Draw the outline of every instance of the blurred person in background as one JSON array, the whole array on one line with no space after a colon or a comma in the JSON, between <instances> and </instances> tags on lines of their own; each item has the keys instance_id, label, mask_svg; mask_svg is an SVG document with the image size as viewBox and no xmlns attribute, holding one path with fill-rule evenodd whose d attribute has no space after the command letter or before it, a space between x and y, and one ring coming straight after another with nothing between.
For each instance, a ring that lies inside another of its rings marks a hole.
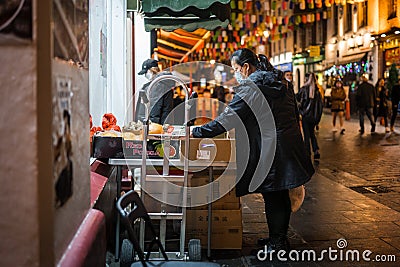
<instances>
[{"instance_id":1,"label":"blurred person in background","mask_svg":"<svg viewBox=\"0 0 400 267\"><path fill-rule=\"evenodd\" d=\"M385 80L382 78L380 78L377 83L375 87L375 100L376 114L375 112L374 117L375 125L378 117L382 117L384 122L385 130L387 132L389 132L388 121L388 104L387 100L388 96L388 91L386 87L385 86Z\"/></svg>"},{"instance_id":2,"label":"blurred person in background","mask_svg":"<svg viewBox=\"0 0 400 267\"><path fill-rule=\"evenodd\" d=\"M376 95L374 86L368 82L368 77L364 74L360 77L361 82L357 90L356 97L357 105L359 113L359 118L360 128L359 130L360 134L364 134L365 130L364 125L364 115L366 114L371 124L371 133L375 133L375 128L376 126L373 111L375 105L375 101Z\"/></svg>"},{"instance_id":3,"label":"blurred person in background","mask_svg":"<svg viewBox=\"0 0 400 267\"><path fill-rule=\"evenodd\" d=\"M391 98L392 102L392 113L390 123L390 129L393 133L394 129L395 121L397 116L398 110L398 106L400 99L400 79L397 84L395 84L392 88Z\"/></svg>"},{"instance_id":4,"label":"blurred person in background","mask_svg":"<svg viewBox=\"0 0 400 267\"><path fill-rule=\"evenodd\" d=\"M336 123L336 117L339 116L340 132L343 135L345 131L344 126L343 128L344 122L344 100L346 99L346 95L345 91L343 87L343 83L339 78L335 83L333 89L332 87L331 96L331 106L332 118L333 132L337 132Z\"/></svg>"},{"instance_id":5,"label":"blurred person in background","mask_svg":"<svg viewBox=\"0 0 400 267\"><path fill-rule=\"evenodd\" d=\"M285 71L284 74L284 78L289 82L293 83L293 75L291 71Z\"/></svg>"},{"instance_id":6,"label":"blurred person in background","mask_svg":"<svg viewBox=\"0 0 400 267\"><path fill-rule=\"evenodd\" d=\"M323 103L322 99L321 94L318 87L316 78L314 73L306 73L306 82L300 89L296 97L299 104L299 112L300 112L303 131L304 141L308 154L311 156L310 142L314 156L314 160L320 159L319 147L318 144L314 129L319 124L321 117L323 109Z\"/></svg>"}]
</instances>

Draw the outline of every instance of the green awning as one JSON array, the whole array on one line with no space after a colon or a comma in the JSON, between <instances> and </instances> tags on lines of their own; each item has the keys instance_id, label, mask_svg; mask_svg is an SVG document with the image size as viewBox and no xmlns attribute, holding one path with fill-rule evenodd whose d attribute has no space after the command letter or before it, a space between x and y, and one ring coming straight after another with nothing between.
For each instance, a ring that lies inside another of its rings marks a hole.
<instances>
[{"instance_id":1,"label":"green awning","mask_svg":"<svg viewBox=\"0 0 400 267\"><path fill-rule=\"evenodd\" d=\"M186 31L192 32L199 28L202 28L208 30L213 30L218 27L222 27L224 28L228 26L230 20L221 21L217 18L211 19L213 18L207 19L181 19L177 18L161 19L155 19L145 18L145 30L150 31L154 29L162 29L166 31L173 31L177 29L182 29Z\"/></svg>"},{"instance_id":2,"label":"green awning","mask_svg":"<svg viewBox=\"0 0 400 267\"><path fill-rule=\"evenodd\" d=\"M191 7L202 10L207 9L214 4L229 4L230 0L173 0L142 0L142 7L144 13L153 13L160 9L168 9L173 12L181 12L187 8Z\"/></svg>"},{"instance_id":3,"label":"green awning","mask_svg":"<svg viewBox=\"0 0 400 267\"><path fill-rule=\"evenodd\" d=\"M142 0L142 10L145 16L145 30L150 31L155 28L171 31L181 28L187 31L193 31L200 27L208 30L212 30L218 27L226 27L229 23L231 9L229 4L230 0Z\"/></svg>"}]
</instances>

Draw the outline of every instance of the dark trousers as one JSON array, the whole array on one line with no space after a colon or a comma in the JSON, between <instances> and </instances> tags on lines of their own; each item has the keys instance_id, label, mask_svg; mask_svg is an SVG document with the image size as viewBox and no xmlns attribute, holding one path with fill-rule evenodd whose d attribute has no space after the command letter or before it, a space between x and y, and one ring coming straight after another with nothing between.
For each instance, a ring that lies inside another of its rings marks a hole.
<instances>
[{"instance_id":1,"label":"dark trousers","mask_svg":"<svg viewBox=\"0 0 400 267\"><path fill-rule=\"evenodd\" d=\"M288 190L284 190L280 191L276 191L272 192L262 193L263 199L264 197L266 217L269 230L269 235L270 239L274 242L285 242L287 236L290 218L291 212L291 205Z\"/></svg>"},{"instance_id":2,"label":"dark trousers","mask_svg":"<svg viewBox=\"0 0 400 267\"><path fill-rule=\"evenodd\" d=\"M386 108L379 109L378 107L376 114L374 114L374 121L376 125L377 118L380 116L383 117L384 121L385 128L386 127L388 127L388 109Z\"/></svg>"},{"instance_id":3,"label":"dark trousers","mask_svg":"<svg viewBox=\"0 0 400 267\"><path fill-rule=\"evenodd\" d=\"M359 108L359 121L361 130L364 130L364 115L366 114L371 124L371 126L375 125L375 120L373 114L373 108Z\"/></svg>"},{"instance_id":4,"label":"dark trousers","mask_svg":"<svg viewBox=\"0 0 400 267\"><path fill-rule=\"evenodd\" d=\"M310 146L310 142L311 140L312 151L314 152L319 149L314 129L315 129L315 123L304 118L302 121L302 124L304 139L305 146L307 151L310 156L311 154Z\"/></svg>"},{"instance_id":5,"label":"dark trousers","mask_svg":"<svg viewBox=\"0 0 400 267\"><path fill-rule=\"evenodd\" d=\"M390 123L391 126L394 127L395 121L397 116L398 108L398 102L396 103L392 102L392 113Z\"/></svg>"}]
</instances>

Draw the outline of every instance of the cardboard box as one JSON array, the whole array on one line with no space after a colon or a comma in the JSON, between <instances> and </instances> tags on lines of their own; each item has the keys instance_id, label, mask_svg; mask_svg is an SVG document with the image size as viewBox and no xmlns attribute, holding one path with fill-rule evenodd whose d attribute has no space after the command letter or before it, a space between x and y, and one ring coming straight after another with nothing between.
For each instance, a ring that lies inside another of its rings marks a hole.
<instances>
[{"instance_id":1,"label":"cardboard box","mask_svg":"<svg viewBox=\"0 0 400 267\"><path fill-rule=\"evenodd\" d=\"M212 210L212 221L211 244L211 249L242 249L242 217L241 210ZM207 248L208 224L208 210L187 210L186 227L186 236L187 240L192 239L200 239L203 248Z\"/></svg>"},{"instance_id":2,"label":"cardboard box","mask_svg":"<svg viewBox=\"0 0 400 267\"><path fill-rule=\"evenodd\" d=\"M189 160L199 160L211 162L217 161L224 162L236 162L236 148L235 139L226 139L194 138L190 138L189 155ZM181 158L183 159L185 148L185 142L181 140Z\"/></svg>"},{"instance_id":3,"label":"cardboard box","mask_svg":"<svg viewBox=\"0 0 400 267\"><path fill-rule=\"evenodd\" d=\"M228 170L230 171L220 172L214 175L214 181L211 185L209 182L208 172L193 173L192 178L190 180L190 189L188 192L188 201L190 204L192 209L207 209L209 205L203 205L201 204L212 202L213 209L227 210L231 210L240 209L240 198L236 197L235 191L236 171L234 170ZM204 187L204 185L209 185L211 186Z\"/></svg>"}]
</instances>

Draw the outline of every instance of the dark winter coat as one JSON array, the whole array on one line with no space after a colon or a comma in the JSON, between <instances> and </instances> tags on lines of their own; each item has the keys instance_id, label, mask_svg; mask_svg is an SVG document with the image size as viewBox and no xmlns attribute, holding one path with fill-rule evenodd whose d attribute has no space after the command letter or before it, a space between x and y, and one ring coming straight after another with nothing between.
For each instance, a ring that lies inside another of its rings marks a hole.
<instances>
[{"instance_id":1,"label":"dark winter coat","mask_svg":"<svg viewBox=\"0 0 400 267\"><path fill-rule=\"evenodd\" d=\"M159 82L155 84L150 93L149 99L150 103L149 112L150 110L149 117L150 121L160 124L164 124L167 117L173 108L173 92L172 88L175 86L175 82L170 79L166 79ZM145 108L141 101L139 97L136 106L135 121L143 121L145 118ZM158 77L164 75L170 75L173 73L167 72L161 72L154 76L153 80ZM142 90L148 91L148 88L151 82L150 81L143 85Z\"/></svg>"},{"instance_id":2,"label":"dark winter coat","mask_svg":"<svg viewBox=\"0 0 400 267\"><path fill-rule=\"evenodd\" d=\"M378 86L375 88L376 100L375 98L376 115L379 116L387 116L388 108L388 102L387 104L388 98L388 93L387 89L383 86Z\"/></svg>"},{"instance_id":3,"label":"dark winter coat","mask_svg":"<svg viewBox=\"0 0 400 267\"><path fill-rule=\"evenodd\" d=\"M262 193L294 188L304 184L309 181L314 172L310 158L307 156L296 116L296 104L292 87L288 86L277 79L276 75L271 72L257 71L249 76L248 80L235 89L236 94L227 109L213 121L205 125L193 129L193 137L213 137L235 127L236 142L237 174L238 182L236 186L236 193L238 197L254 192Z\"/></svg>"},{"instance_id":4,"label":"dark winter coat","mask_svg":"<svg viewBox=\"0 0 400 267\"><path fill-rule=\"evenodd\" d=\"M301 115L303 121L307 120L309 122L318 125L321 119L323 111L323 103L322 96L317 85L316 84L314 94L314 98L309 98L310 90L310 86L302 86L296 96L296 98L299 104L299 112Z\"/></svg>"},{"instance_id":5,"label":"dark winter coat","mask_svg":"<svg viewBox=\"0 0 400 267\"><path fill-rule=\"evenodd\" d=\"M376 99L375 89L373 85L367 82L362 82L358 87L356 95L357 103L357 107L360 108L373 108L375 104L375 97Z\"/></svg>"},{"instance_id":6,"label":"dark winter coat","mask_svg":"<svg viewBox=\"0 0 400 267\"><path fill-rule=\"evenodd\" d=\"M398 104L400 100L400 85L398 84L397 84L393 86L392 89L391 98L393 106L394 105Z\"/></svg>"}]
</instances>

